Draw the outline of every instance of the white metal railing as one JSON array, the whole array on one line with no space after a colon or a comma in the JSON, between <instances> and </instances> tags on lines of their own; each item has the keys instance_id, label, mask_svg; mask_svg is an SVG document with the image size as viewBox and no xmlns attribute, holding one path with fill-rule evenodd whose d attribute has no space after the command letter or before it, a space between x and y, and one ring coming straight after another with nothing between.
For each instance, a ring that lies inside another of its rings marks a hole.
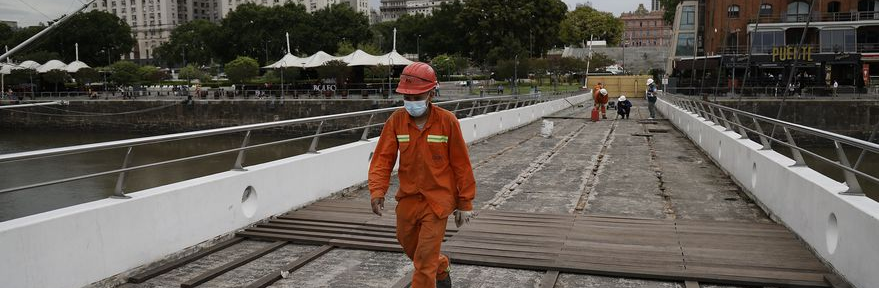
<instances>
[{"instance_id":1,"label":"white metal railing","mask_svg":"<svg viewBox=\"0 0 879 288\"><path fill-rule=\"evenodd\" d=\"M795 162L794 166L808 166L803 156L805 154L843 172L845 182L849 189L841 194L865 196L864 192L859 182L858 177L879 185L879 175L872 175L859 169L864 160L867 153L879 154L879 144L870 142L876 138L878 132L874 129L868 141L858 139L834 133L747 112L690 97L667 94L665 98L673 105L697 115L724 127L729 131L734 131L741 135L741 139L751 139L750 136L756 136L762 146L762 150L770 150L775 143L790 149L792 158ZM831 141L837 154L837 160L830 159L796 144L792 132ZM858 149L860 153L855 163L851 163L845 152L846 147ZM780 136L776 137L776 130L781 130ZM772 128L768 134L764 127Z\"/></svg>"},{"instance_id":2,"label":"white metal railing","mask_svg":"<svg viewBox=\"0 0 879 288\"><path fill-rule=\"evenodd\" d=\"M0 187L0 194L109 175L118 174L113 197L126 198L123 190L126 172L205 158L224 154L237 153L236 161L230 166L234 170L242 170L247 150L307 139L312 140L309 150L310 154L316 152L320 137L362 131L361 141L367 140L371 128L383 126L385 122L376 118L377 115L388 114L400 108L398 107L387 108L313 117L221 128L107 142L0 155L0 163L25 161L123 148L128 149L120 167L122 168L12 187ZM152 144L163 143L245 132L240 148L224 150L129 167L133 152L135 147ZM471 116L541 103L574 95L576 92L550 92L533 94L477 98L448 101L433 103L451 111L457 115ZM251 132L303 124L317 124L315 134L258 144L249 144ZM324 131L327 122L369 116L364 125L331 131Z\"/></svg>"}]
</instances>

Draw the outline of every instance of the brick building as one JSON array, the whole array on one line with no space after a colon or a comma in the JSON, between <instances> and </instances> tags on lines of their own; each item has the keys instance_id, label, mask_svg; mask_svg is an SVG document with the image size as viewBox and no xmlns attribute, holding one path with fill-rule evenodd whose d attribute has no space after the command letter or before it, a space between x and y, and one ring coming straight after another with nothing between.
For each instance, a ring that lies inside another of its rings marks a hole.
<instances>
[{"instance_id":1,"label":"brick building","mask_svg":"<svg viewBox=\"0 0 879 288\"><path fill-rule=\"evenodd\" d=\"M621 14L620 18L623 22L625 28L622 41L624 45L637 47L642 46L667 46L672 33L671 27L663 19L663 10L648 12L641 3L636 11Z\"/></svg>"},{"instance_id":2,"label":"brick building","mask_svg":"<svg viewBox=\"0 0 879 288\"><path fill-rule=\"evenodd\" d=\"M704 81L692 74L728 78L715 83L737 87L743 80L754 85L770 86L787 85L786 81L791 72L797 73L792 77L794 82L817 91L826 88L835 80L841 85L861 89L871 84L871 77L879 78L879 0L814 0L814 7L810 7L811 0L702 0L698 1L683 1L678 7L673 27L674 51L667 67L685 83L689 81L691 86ZM797 68L791 69L796 62Z\"/></svg>"}]
</instances>

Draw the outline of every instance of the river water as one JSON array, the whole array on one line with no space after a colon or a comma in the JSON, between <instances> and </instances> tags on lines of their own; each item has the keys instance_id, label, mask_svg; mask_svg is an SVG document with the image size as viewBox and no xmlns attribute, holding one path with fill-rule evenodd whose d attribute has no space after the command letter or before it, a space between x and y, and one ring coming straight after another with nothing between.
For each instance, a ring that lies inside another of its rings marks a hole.
<instances>
[{"instance_id":1,"label":"river water","mask_svg":"<svg viewBox=\"0 0 879 288\"><path fill-rule=\"evenodd\" d=\"M117 174L2 194L0 194L0 221L7 220L73 205L103 199L113 194ZM20 162L0 163L0 189L15 187L41 182L116 169L121 166L126 150L122 148L91 153ZM124 191L128 193L230 170L237 154L231 153L193 161L133 171L127 174ZM0 131L0 154L28 151L82 144L149 136L140 134L122 133L83 133L72 131ZM132 166L139 165L239 147L244 135L227 135L136 147L133 151ZM248 151L245 165L252 165L305 153L310 145L310 140L303 140ZM842 182L843 174L831 165L806 157L809 167ZM879 175L879 155L868 154L862 164L861 170L871 175ZM319 147L324 148L355 141L359 137L346 137L334 138L322 137ZM862 179L861 184L868 196L879 201L879 186ZM276 135L254 135L250 144L262 143L284 139ZM835 150L819 148L811 150L832 159L836 159ZM852 163L856 161L859 151L847 150ZM789 156L789 150L775 145L773 149Z\"/></svg>"},{"instance_id":2,"label":"river water","mask_svg":"<svg viewBox=\"0 0 879 288\"><path fill-rule=\"evenodd\" d=\"M0 194L0 222L16 218L106 198L112 195L118 175L108 175L78 181ZM120 168L127 149L122 148L89 153L18 162L0 163L0 189L15 187L52 180L106 171ZM129 172L126 176L124 191L128 193L230 170L238 154L229 153L201 159ZM20 152L148 136L140 134L120 133L84 133L73 131L0 131L0 154ZM244 134L218 136L134 147L130 166L140 165L240 147ZM310 145L310 139L249 150L246 155L245 166L261 163L305 153ZM356 141L360 137L321 137L319 149ZM257 144L286 139L276 135L252 135L250 143Z\"/></svg>"}]
</instances>

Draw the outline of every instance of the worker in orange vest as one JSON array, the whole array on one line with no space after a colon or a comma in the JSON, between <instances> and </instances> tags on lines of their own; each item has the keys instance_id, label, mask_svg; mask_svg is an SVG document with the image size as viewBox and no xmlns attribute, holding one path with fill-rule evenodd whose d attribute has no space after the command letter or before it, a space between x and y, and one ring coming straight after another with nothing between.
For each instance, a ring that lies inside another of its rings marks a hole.
<instances>
[{"instance_id":1,"label":"worker in orange vest","mask_svg":"<svg viewBox=\"0 0 879 288\"><path fill-rule=\"evenodd\" d=\"M467 149L458 120L454 114L431 103L437 84L436 74L428 64L417 62L406 67L401 74L397 92L403 94L404 108L396 111L386 121L370 164L368 181L373 212L380 216L384 207L384 198L389 187L390 177L399 153L399 167L398 174L400 186L394 197L397 201L396 212L397 238L405 253L415 263L411 286L416 288L433 287L451 287L449 258L439 252L444 237L448 217L454 213L456 225L460 226L474 216L472 204L476 191L475 181Z\"/></svg>"},{"instance_id":2,"label":"worker in orange vest","mask_svg":"<svg viewBox=\"0 0 879 288\"><path fill-rule=\"evenodd\" d=\"M593 91L593 96L595 107L595 109L601 110L600 111L602 119L607 119L606 114L606 106L608 102L608 97L607 92L604 88L603 84L600 82L594 86ZM605 93L600 93L603 91Z\"/></svg>"}]
</instances>

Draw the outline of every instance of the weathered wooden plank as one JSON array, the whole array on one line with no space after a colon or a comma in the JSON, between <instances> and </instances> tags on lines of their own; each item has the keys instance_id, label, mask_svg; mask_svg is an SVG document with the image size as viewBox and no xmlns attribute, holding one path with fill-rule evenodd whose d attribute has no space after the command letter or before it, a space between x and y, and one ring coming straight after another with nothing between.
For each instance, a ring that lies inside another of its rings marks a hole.
<instances>
[{"instance_id":1,"label":"weathered wooden plank","mask_svg":"<svg viewBox=\"0 0 879 288\"><path fill-rule=\"evenodd\" d=\"M315 249L307 254L300 257L296 260L287 264L277 271L276 271L264 276L257 280L247 285L246 288L263 288L268 286L284 277L282 273L286 272L289 273L294 271L304 266L310 262L316 259L335 248L333 245L325 245Z\"/></svg>"},{"instance_id":2,"label":"weathered wooden plank","mask_svg":"<svg viewBox=\"0 0 879 288\"><path fill-rule=\"evenodd\" d=\"M244 265L287 244L287 241L277 241L242 257L234 260L219 267L209 270L181 284L181 288L186 288L195 287L204 283L216 277L243 265Z\"/></svg>"},{"instance_id":3,"label":"weathered wooden plank","mask_svg":"<svg viewBox=\"0 0 879 288\"><path fill-rule=\"evenodd\" d=\"M544 275L541 281L540 286L542 288L553 288L555 285L557 281L559 274L560 273L556 270L548 270Z\"/></svg>"},{"instance_id":4,"label":"weathered wooden plank","mask_svg":"<svg viewBox=\"0 0 879 288\"><path fill-rule=\"evenodd\" d=\"M148 270L133 276L129 277L128 282L133 283L142 283L150 279L187 264L241 242L245 238L235 237L214 245L208 248L188 256L182 258Z\"/></svg>"}]
</instances>

